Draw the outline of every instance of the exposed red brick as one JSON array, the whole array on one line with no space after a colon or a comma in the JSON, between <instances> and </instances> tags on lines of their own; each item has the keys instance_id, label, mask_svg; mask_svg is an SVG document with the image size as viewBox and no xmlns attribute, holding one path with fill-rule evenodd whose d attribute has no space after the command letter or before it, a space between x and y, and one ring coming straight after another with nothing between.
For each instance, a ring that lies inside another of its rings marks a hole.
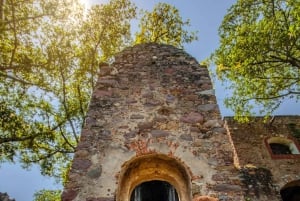
<instances>
[{"instance_id":1,"label":"exposed red brick","mask_svg":"<svg viewBox=\"0 0 300 201\"><path fill-rule=\"evenodd\" d=\"M215 198L207 196L197 196L193 198L193 201L220 201L216 198Z\"/></svg>"}]
</instances>

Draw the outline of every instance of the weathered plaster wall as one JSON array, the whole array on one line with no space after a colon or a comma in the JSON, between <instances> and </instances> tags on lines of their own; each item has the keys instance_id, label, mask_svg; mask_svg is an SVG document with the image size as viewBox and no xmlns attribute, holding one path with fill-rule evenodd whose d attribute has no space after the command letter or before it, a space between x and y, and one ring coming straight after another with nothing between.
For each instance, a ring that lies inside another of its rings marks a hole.
<instances>
[{"instance_id":1,"label":"weathered plaster wall","mask_svg":"<svg viewBox=\"0 0 300 201\"><path fill-rule=\"evenodd\" d=\"M247 169L247 176L259 185L264 183L270 187L271 192L264 192L262 188L254 189L258 186L249 183L249 191L250 195L254 195L255 191L259 190L260 198L256 198L254 199L261 200L281 200L276 194L278 195L281 188L286 184L292 181L300 179L300 154L294 155L281 156L277 159L272 158L270 152L265 143L265 139L272 137L278 137L278 136L289 139L293 138L299 147L299 141L294 137L300 134L300 116L276 116L273 120L269 120L264 123L263 118L256 117L248 123L244 124L239 124L230 117L225 117L226 126L235 154L235 163L239 168L243 168L245 174ZM266 181L268 178L268 170L272 177L272 181ZM255 175L257 178L255 181Z\"/></svg>"},{"instance_id":2,"label":"weathered plaster wall","mask_svg":"<svg viewBox=\"0 0 300 201\"><path fill-rule=\"evenodd\" d=\"M195 200L201 200L199 196L209 196L228 201L233 200L243 200L242 190L237 170L233 167L233 153L223 125L207 68L199 65L195 59L181 50L167 45L144 44L126 49L115 57L115 62L110 66L102 67L96 89L93 94L85 124L69 175L69 181L62 196L62 201L105 201L123 199L121 182L126 179L126 168L138 166L133 170L131 175L137 175L134 171L141 171L142 163L133 163L128 165L128 161L134 161L140 157L148 157L151 168L144 174L170 182L182 193L181 201L191 200L193 195ZM174 165L158 165L159 156L165 161L171 160ZM170 171L171 177L169 178L163 173L174 166L174 170ZM183 182L172 181L173 176L180 178ZM180 167L186 176L178 176ZM142 181L133 181L129 184ZM148 181L152 178L144 178ZM179 188L185 188L182 192Z\"/></svg>"}]
</instances>

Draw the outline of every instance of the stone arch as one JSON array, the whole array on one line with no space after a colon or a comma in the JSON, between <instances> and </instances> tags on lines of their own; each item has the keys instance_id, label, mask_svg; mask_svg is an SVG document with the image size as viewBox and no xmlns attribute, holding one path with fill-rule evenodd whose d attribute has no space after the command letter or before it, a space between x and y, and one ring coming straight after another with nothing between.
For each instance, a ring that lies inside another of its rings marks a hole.
<instances>
[{"instance_id":1,"label":"stone arch","mask_svg":"<svg viewBox=\"0 0 300 201\"><path fill-rule=\"evenodd\" d=\"M280 194L283 201L299 201L300 199L300 178L299 180L295 180L290 182L283 186L281 190L280 189Z\"/></svg>"},{"instance_id":2,"label":"stone arch","mask_svg":"<svg viewBox=\"0 0 300 201\"><path fill-rule=\"evenodd\" d=\"M187 167L181 162L176 159L163 154L149 154L136 157L126 162L123 166L119 176L119 180L116 201L130 201L131 194L135 188L137 186L144 182L152 181L156 180L168 182L177 190L178 196L181 201L192 201L191 186L191 175L189 172Z\"/></svg>"}]
</instances>

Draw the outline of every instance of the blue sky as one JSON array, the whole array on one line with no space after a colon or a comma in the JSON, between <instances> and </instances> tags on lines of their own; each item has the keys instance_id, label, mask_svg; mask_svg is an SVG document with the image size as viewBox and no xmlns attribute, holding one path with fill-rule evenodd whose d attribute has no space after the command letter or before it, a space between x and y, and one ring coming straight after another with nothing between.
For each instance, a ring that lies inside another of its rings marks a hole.
<instances>
[{"instance_id":1,"label":"blue sky","mask_svg":"<svg viewBox=\"0 0 300 201\"><path fill-rule=\"evenodd\" d=\"M185 46L186 51L193 56L199 61L201 61L210 56L214 49L216 49L218 45L218 28L227 10L232 4L236 2L235 0L190 0L186 1L182 0L167 0L163 1L153 0L133 0L139 8L151 10L156 3L161 2L165 2L173 5L178 8L183 19L191 19L191 30L198 31L199 40ZM34 166L30 171L23 170L19 164L1 164L0 171L0 192L7 192L11 197L16 199L16 201L31 201L35 191L45 188L48 189L52 189L59 188L59 185L55 184L54 180L40 175L38 167ZM228 116L233 114L230 110L226 109L222 104L224 97L228 96L230 92L225 90L223 85L216 81L215 84L217 100L220 106L222 116ZM286 102L278 110L277 114L300 114L300 108L296 103ZM89 3L93 4L101 2L106 2L108 1L90 0Z\"/></svg>"}]
</instances>

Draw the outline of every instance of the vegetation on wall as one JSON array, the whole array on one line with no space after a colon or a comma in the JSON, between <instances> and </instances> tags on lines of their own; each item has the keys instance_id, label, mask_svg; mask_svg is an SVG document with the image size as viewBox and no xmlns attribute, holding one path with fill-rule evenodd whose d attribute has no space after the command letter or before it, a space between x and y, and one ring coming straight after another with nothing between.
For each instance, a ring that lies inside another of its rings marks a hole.
<instances>
[{"instance_id":1,"label":"vegetation on wall","mask_svg":"<svg viewBox=\"0 0 300 201\"><path fill-rule=\"evenodd\" d=\"M259 106L261 114L268 115L278 108L284 99L300 99L300 37L300 5L298 1L290 0L238 0L229 10L222 23L219 29L220 45L212 57L217 66L217 75L224 81L231 83L230 88L233 92L232 96L225 100L225 104L234 111L237 119L247 121L249 116L253 115L252 109Z\"/></svg>"},{"instance_id":2,"label":"vegetation on wall","mask_svg":"<svg viewBox=\"0 0 300 201\"><path fill-rule=\"evenodd\" d=\"M276 192L274 187L273 184L272 174L271 174L270 170L264 168L248 167L244 167L239 170L241 179L245 187L246 191L246 196L253 196L253 195L258 198L259 198L261 194L270 195L274 194Z\"/></svg>"},{"instance_id":3,"label":"vegetation on wall","mask_svg":"<svg viewBox=\"0 0 300 201\"><path fill-rule=\"evenodd\" d=\"M287 125L291 132L291 135L297 139L299 144L300 142L300 125L294 124L295 123L291 123L287 124Z\"/></svg>"}]
</instances>

